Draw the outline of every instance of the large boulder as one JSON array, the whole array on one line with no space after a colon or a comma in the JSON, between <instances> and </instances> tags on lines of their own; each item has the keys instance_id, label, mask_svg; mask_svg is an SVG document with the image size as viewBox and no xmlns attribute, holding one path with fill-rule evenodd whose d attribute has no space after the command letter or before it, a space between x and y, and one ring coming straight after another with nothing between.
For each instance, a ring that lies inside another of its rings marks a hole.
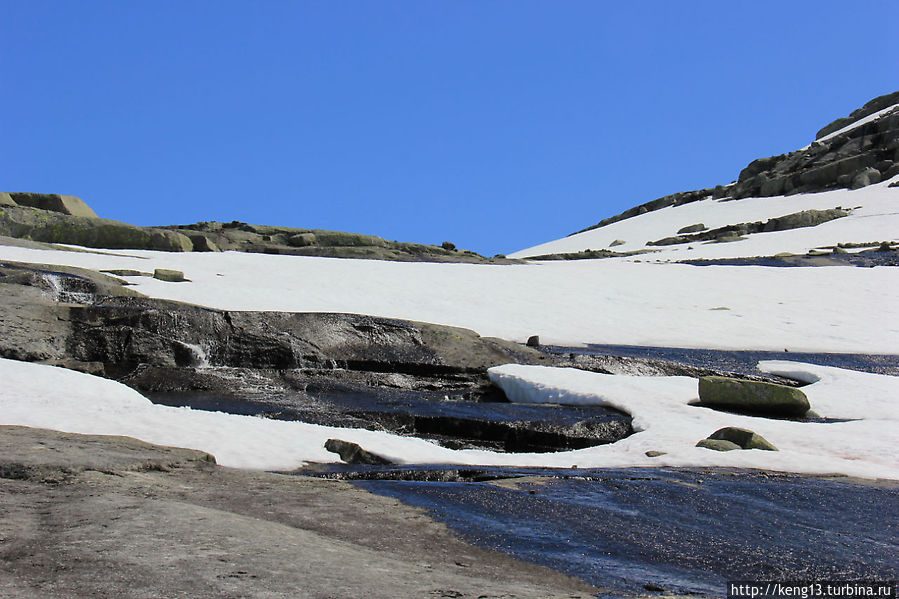
<instances>
[{"instance_id":1,"label":"large boulder","mask_svg":"<svg viewBox=\"0 0 899 599\"><path fill-rule=\"evenodd\" d=\"M708 376L699 378L699 396L701 406L735 412L778 417L792 417L804 415L810 408L807 397L800 389L761 381L754 381L717 376Z\"/></svg>"},{"instance_id":2,"label":"large boulder","mask_svg":"<svg viewBox=\"0 0 899 599\"><path fill-rule=\"evenodd\" d=\"M188 235L193 247L193 251L200 252L217 252L221 250L211 238L202 234L192 234Z\"/></svg>"},{"instance_id":3,"label":"large boulder","mask_svg":"<svg viewBox=\"0 0 899 599\"><path fill-rule=\"evenodd\" d=\"M96 213L82 200L76 196L53 194L23 193L9 193L12 199L18 206L25 206L76 216L92 218L97 218Z\"/></svg>"},{"instance_id":4,"label":"large boulder","mask_svg":"<svg viewBox=\"0 0 899 599\"><path fill-rule=\"evenodd\" d=\"M0 206L17 206L16 202L12 199L9 193L0 192Z\"/></svg>"},{"instance_id":5,"label":"large boulder","mask_svg":"<svg viewBox=\"0 0 899 599\"><path fill-rule=\"evenodd\" d=\"M881 182L881 172L872 167L868 167L859 172L853 177L850 185L850 189L859 189L866 186Z\"/></svg>"}]
</instances>

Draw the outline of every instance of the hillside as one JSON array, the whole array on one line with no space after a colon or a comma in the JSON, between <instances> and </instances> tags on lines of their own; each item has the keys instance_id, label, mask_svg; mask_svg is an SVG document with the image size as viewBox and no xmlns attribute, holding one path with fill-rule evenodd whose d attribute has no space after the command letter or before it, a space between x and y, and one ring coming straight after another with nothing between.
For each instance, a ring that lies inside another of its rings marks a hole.
<instances>
[{"instance_id":1,"label":"hillside","mask_svg":"<svg viewBox=\"0 0 899 599\"><path fill-rule=\"evenodd\" d=\"M451 241L443 242L440 246L387 240L373 235L313 229L249 224L237 221L227 223L213 222L157 227L141 227L113 220L100 218L81 198L65 195L37 193L0 193L0 235L42 243L75 245L100 249L140 249L179 252L214 252L231 250L254 253L370 259L418 262L508 263L504 257L487 258L469 250L457 249Z\"/></svg>"},{"instance_id":2,"label":"hillside","mask_svg":"<svg viewBox=\"0 0 899 599\"><path fill-rule=\"evenodd\" d=\"M805 254L812 250L836 251L878 248L884 240L896 242L899 218L895 208L899 190L891 186L899 173L899 92L875 98L849 116L837 120L820 130L817 139L802 149L786 154L755 160L742 170L735 182L713 188L677 193L640 205L567 237L515 252L510 257L551 258L605 257L623 254L648 253L643 259L680 261L690 259L771 256L781 253Z\"/></svg>"}]
</instances>

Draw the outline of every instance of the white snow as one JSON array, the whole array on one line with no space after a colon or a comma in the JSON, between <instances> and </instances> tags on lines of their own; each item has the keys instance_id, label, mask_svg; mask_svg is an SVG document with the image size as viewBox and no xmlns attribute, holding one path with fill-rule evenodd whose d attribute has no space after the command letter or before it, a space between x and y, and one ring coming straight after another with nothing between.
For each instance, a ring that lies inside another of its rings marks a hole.
<instances>
[{"instance_id":1,"label":"white snow","mask_svg":"<svg viewBox=\"0 0 899 599\"><path fill-rule=\"evenodd\" d=\"M649 212L602 227L512 253L510 257L519 258L557 253L579 252L586 249L611 249L621 252L649 249L655 252L635 258L643 260L671 261L688 259L769 256L783 252L804 254L811 249L843 243L866 243L899 239L899 188L888 188L889 180L857 190L844 189L812 194L731 200L708 199ZM751 234L745 240L726 243L701 242L666 246L645 246L647 242L677 235L677 230L700 222L710 229L741 223L762 221L809 209L823 210L839 207L853 209L850 215L816 226L785 231ZM626 244L610 248L613 240L624 240Z\"/></svg>"},{"instance_id":2,"label":"white snow","mask_svg":"<svg viewBox=\"0 0 899 599\"><path fill-rule=\"evenodd\" d=\"M338 457L322 448L327 438L341 438L401 463L429 463L559 467L706 466L757 468L811 474L842 474L861 477L899 479L899 465L894 458L899 436L897 405L899 378L786 362L766 362L761 365L767 372L797 375L816 382L804 388L814 409L822 416L859 419L849 422L814 424L733 415L687 405L697 397L697 380L686 377L640 377L605 375L570 369L507 365L491 369L490 375L515 401L609 405L633 414L637 433L617 443L574 451L544 454L506 454L482 451L453 451L419 439L357 429L344 429L155 405L135 391L116 382L55 367L0 359L0 424L31 426L85 434L127 435L152 443L203 450L216 456L219 465L257 469L292 469L307 461L338 461ZM746 427L757 432L781 449L777 453L756 450L719 452L694 447L696 442L724 426ZM644 453L651 450L668 452L662 456L650 459Z\"/></svg>"},{"instance_id":3,"label":"white snow","mask_svg":"<svg viewBox=\"0 0 899 599\"><path fill-rule=\"evenodd\" d=\"M172 253L129 250L118 255L0 246L0 260L68 265L98 270L171 268L183 271L192 282L172 283L145 277L126 277L135 289L149 296L182 301L220 309L307 312L348 312L437 323L474 329L480 334L524 342L530 335L539 334L543 343L566 345L596 343L705 348L878 353L899 354L899 268L818 267L814 268L708 267L613 260L564 261L518 265L407 263L241 253Z\"/></svg>"}]
</instances>

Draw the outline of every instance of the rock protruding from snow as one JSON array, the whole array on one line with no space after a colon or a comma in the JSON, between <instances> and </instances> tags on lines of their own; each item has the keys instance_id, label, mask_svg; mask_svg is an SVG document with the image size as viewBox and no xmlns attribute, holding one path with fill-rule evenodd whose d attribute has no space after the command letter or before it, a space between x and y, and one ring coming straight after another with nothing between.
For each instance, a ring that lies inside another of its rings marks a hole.
<instances>
[{"instance_id":1,"label":"rock protruding from snow","mask_svg":"<svg viewBox=\"0 0 899 599\"><path fill-rule=\"evenodd\" d=\"M799 389L792 387L759 381L754 381L717 376L708 376L699 378L699 391L700 405L711 408L750 414L778 417L791 417L804 415L811 407L805 394Z\"/></svg>"},{"instance_id":2,"label":"rock protruding from snow","mask_svg":"<svg viewBox=\"0 0 899 599\"><path fill-rule=\"evenodd\" d=\"M770 451L779 451L776 447L759 434L747 429L735 427L726 427L716 431L706 439L709 441L723 441L732 443L744 450L755 449Z\"/></svg>"}]
</instances>

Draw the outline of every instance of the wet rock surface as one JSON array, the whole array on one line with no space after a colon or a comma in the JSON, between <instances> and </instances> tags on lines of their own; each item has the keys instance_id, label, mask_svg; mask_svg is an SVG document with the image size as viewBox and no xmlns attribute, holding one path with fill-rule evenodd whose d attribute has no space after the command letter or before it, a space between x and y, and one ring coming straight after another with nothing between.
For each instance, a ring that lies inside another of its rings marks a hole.
<instances>
[{"instance_id":1,"label":"wet rock surface","mask_svg":"<svg viewBox=\"0 0 899 599\"><path fill-rule=\"evenodd\" d=\"M235 597L254 598L330 597L334 599L452 597L588 598L601 590L562 574L464 543L443 525L428 518L425 511L338 481L216 467L202 452L154 446L127 438L77 435L20 427L0 427L0 596L11 599L47 599Z\"/></svg>"},{"instance_id":2,"label":"wet rock surface","mask_svg":"<svg viewBox=\"0 0 899 599\"><path fill-rule=\"evenodd\" d=\"M746 471L679 469L550 470L506 469L507 479L500 478L500 469L487 470L472 482L451 482L377 479L356 482L361 487L428 510L473 543L554 568L626 596L644 593L647 584L676 595L724 596L727 580L813 580L896 579L895 553L899 548L894 522L899 521L899 490L894 483L881 484L840 478L830 480Z\"/></svg>"}]
</instances>

